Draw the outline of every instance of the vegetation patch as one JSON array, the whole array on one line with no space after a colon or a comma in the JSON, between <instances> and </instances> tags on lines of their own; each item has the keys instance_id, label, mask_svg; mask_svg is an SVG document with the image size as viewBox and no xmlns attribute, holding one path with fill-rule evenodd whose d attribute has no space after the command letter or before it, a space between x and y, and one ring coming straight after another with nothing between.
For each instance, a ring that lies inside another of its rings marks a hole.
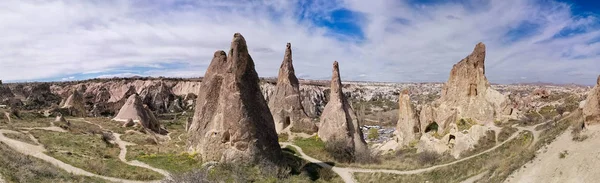
<instances>
[{"instance_id":1,"label":"vegetation patch","mask_svg":"<svg viewBox=\"0 0 600 183\"><path fill-rule=\"evenodd\" d=\"M471 127L472 126L477 124L474 120L470 118L466 118L466 119L463 118L459 120L456 123L458 130L462 132L462 131L470 129Z\"/></svg>"},{"instance_id":2,"label":"vegetation patch","mask_svg":"<svg viewBox=\"0 0 600 183\"><path fill-rule=\"evenodd\" d=\"M181 153L177 154L153 154L147 155L145 154L137 156L135 159L146 163L153 167L161 169L166 170L172 173L181 173L190 171L196 168L200 168L202 163L199 158L196 154Z\"/></svg>"},{"instance_id":3,"label":"vegetation patch","mask_svg":"<svg viewBox=\"0 0 600 183\"><path fill-rule=\"evenodd\" d=\"M287 142L289 139L289 135L286 133L280 133L282 134L278 134L278 142Z\"/></svg>"},{"instance_id":4,"label":"vegetation patch","mask_svg":"<svg viewBox=\"0 0 600 183\"><path fill-rule=\"evenodd\" d=\"M23 142L35 145L38 145L38 143L33 140L29 137L29 135L22 133L3 133L4 136L8 138L9 138Z\"/></svg>"},{"instance_id":5,"label":"vegetation patch","mask_svg":"<svg viewBox=\"0 0 600 183\"><path fill-rule=\"evenodd\" d=\"M486 135L484 136L479 138L478 142L475 146L474 144L474 148L467 151L462 152L460 156L463 157L469 157L469 156L477 154L486 150L492 148L496 145L496 136L494 131L490 130L488 131L486 131Z\"/></svg>"},{"instance_id":6,"label":"vegetation patch","mask_svg":"<svg viewBox=\"0 0 600 183\"><path fill-rule=\"evenodd\" d=\"M13 150L5 144L0 143L0 173L5 180L9 182L67 182L90 183L101 183L105 182L104 180L97 178L73 175L48 163L36 158L22 154Z\"/></svg>"},{"instance_id":7,"label":"vegetation patch","mask_svg":"<svg viewBox=\"0 0 600 183\"><path fill-rule=\"evenodd\" d=\"M368 135L367 135L369 139L374 140L375 140L379 138L379 134L378 129L372 128L368 130Z\"/></svg>"},{"instance_id":8,"label":"vegetation patch","mask_svg":"<svg viewBox=\"0 0 600 183\"><path fill-rule=\"evenodd\" d=\"M381 180L385 180L389 182L459 182L468 178L479 174L485 171L490 170L495 176L491 178L487 177L487 181L484 178L484 182L500 182L511 172L508 169L516 159L525 160L520 157L528 157L533 158L533 154L530 156L524 156L519 152L528 151L527 145L531 143L533 139L533 135L529 132L522 133L516 138L492 151L462 162L447 166L423 173L419 174L404 175L381 173L355 173L355 178L360 182L377 182Z\"/></svg>"},{"instance_id":9,"label":"vegetation patch","mask_svg":"<svg viewBox=\"0 0 600 183\"><path fill-rule=\"evenodd\" d=\"M34 130L30 132L48 149L47 154L66 163L83 169L96 174L112 177L135 180L156 180L164 178L161 174L148 169L128 165L122 162L117 158L120 151L119 147L112 147L103 142L100 134L91 134L87 133L79 134L54 132L48 131Z\"/></svg>"},{"instance_id":10,"label":"vegetation patch","mask_svg":"<svg viewBox=\"0 0 600 183\"><path fill-rule=\"evenodd\" d=\"M498 136L497 141L498 139L498 143L504 142L505 141L516 132L518 131L518 129L513 127L507 126L506 126L502 128L499 133Z\"/></svg>"}]
</instances>

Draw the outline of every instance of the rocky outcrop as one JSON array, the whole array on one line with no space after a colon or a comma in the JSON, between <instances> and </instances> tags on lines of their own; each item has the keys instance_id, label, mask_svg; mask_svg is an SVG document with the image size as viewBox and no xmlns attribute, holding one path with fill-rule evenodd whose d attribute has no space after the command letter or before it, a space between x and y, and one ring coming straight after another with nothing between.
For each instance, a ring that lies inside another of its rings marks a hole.
<instances>
[{"instance_id":1,"label":"rocky outcrop","mask_svg":"<svg viewBox=\"0 0 600 183\"><path fill-rule=\"evenodd\" d=\"M405 90L400 94L399 99L399 105L398 120L395 133L399 148L409 145L410 142L417 140L420 136L421 128L417 116L410 98L408 90Z\"/></svg>"},{"instance_id":2,"label":"rocky outcrop","mask_svg":"<svg viewBox=\"0 0 600 183\"><path fill-rule=\"evenodd\" d=\"M85 104L84 99L82 95L79 90L74 90L72 94L68 97L61 108L66 109L68 110L69 114L69 115L74 116L80 117L84 117L87 115L87 111L85 107Z\"/></svg>"},{"instance_id":3,"label":"rocky outcrop","mask_svg":"<svg viewBox=\"0 0 600 183\"><path fill-rule=\"evenodd\" d=\"M50 85L46 83L42 83L42 84L35 85L31 87L29 91L26 91L27 95L27 98L25 102L25 108L28 109L40 109L55 106L57 107L61 100L60 96L57 95L51 92L50 87Z\"/></svg>"},{"instance_id":4,"label":"rocky outcrop","mask_svg":"<svg viewBox=\"0 0 600 183\"><path fill-rule=\"evenodd\" d=\"M198 93L193 121L188 131L189 135L189 151L200 153L203 161L217 161L229 163L235 162L240 163L256 164L273 163L279 161L281 157L281 152L273 119L259 86L259 79L255 69L253 60L249 54L245 39L241 34L236 33L231 44L231 48L227 56L224 51L216 51L212 60L205 74Z\"/></svg>"},{"instance_id":5,"label":"rocky outcrop","mask_svg":"<svg viewBox=\"0 0 600 183\"><path fill-rule=\"evenodd\" d=\"M294 68L292 62L292 55L291 44L287 42L284 58L279 70L278 78L276 86L268 104L270 111L274 118L277 133L281 133L289 129L295 132L305 132L310 133L318 131L315 125L305 112L301 100L300 95L299 82L295 75Z\"/></svg>"},{"instance_id":6,"label":"rocky outcrop","mask_svg":"<svg viewBox=\"0 0 600 183\"><path fill-rule=\"evenodd\" d=\"M174 99L174 95L172 95L170 90L169 89L163 81L159 81L159 82L154 84L150 86L146 89L141 91L140 96L144 102L144 104L148 105L153 111L156 111L160 113L167 113L169 108L169 106Z\"/></svg>"},{"instance_id":7,"label":"rocky outcrop","mask_svg":"<svg viewBox=\"0 0 600 183\"><path fill-rule=\"evenodd\" d=\"M151 110L147 106L143 104L140 98L137 94L134 94L129 97L126 102L122 107L119 112L113 120L126 123L128 120L132 120L140 125L157 133L162 133L159 122L156 118Z\"/></svg>"},{"instance_id":8,"label":"rocky outcrop","mask_svg":"<svg viewBox=\"0 0 600 183\"><path fill-rule=\"evenodd\" d=\"M586 125L592 124L596 124L600 123L600 75L597 80L596 86L591 90L588 93L588 95L585 104L583 108L584 122L585 120Z\"/></svg>"},{"instance_id":9,"label":"rocky outcrop","mask_svg":"<svg viewBox=\"0 0 600 183\"><path fill-rule=\"evenodd\" d=\"M490 84L485 75L485 54L486 52L484 43L478 43L471 54L453 66L448 80L442 88L441 97L430 105L426 105L422 107L419 115L421 131L424 133L419 142L418 147L418 151L432 151L440 153L448 151L455 157L458 158L462 152L473 148L480 138L485 135L496 118L518 114L514 111L515 103L508 100L506 96L491 88ZM438 139L433 136L442 137ZM460 126L460 132L458 126Z\"/></svg>"},{"instance_id":10,"label":"rocky outcrop","mask_svg":"<svg viewBox=\"0 0 600 183\"><path fill-rule=\"evenodd\" d=\"M321 120L318 133L319 137L325 142L334 141L342 141L346 143L349 148L355 151L366 151L367 147L360 129L360 125L356 115L347 99L343 93L342 89L342 85L339 72L339 66L337 60L333 64L333 74L331 82L331 90L329 100L321 116Z\"/></svg>"},{"instance_id":11,"label":"rocky outcrop","mask_svg":"<svg viewBox=\"0 0 600 183\"><path fill-rule=\"evenodd\" d=\"M448 80L442 89L441 98L433 103L436 111L434 115L428 114L422 114L422 126L427 126L434 122L439 125L438 132L449 127L448 124L464 118L469 118L474 120L479 124L485 124L492 123L499 113L501 115L505 103L506 97L492 88L485 75L485 68L484 64L485 58L485 45L479 42L471 54L453 66Z\"/></svg>"}]
</instances>

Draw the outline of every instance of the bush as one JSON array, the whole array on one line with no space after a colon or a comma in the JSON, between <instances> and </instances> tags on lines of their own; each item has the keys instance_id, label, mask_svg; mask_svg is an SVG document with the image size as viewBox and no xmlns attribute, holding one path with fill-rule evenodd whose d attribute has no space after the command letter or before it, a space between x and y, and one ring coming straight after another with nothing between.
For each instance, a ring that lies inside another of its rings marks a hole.
<instances>
[{"instance_id":1,"label":"bush","mask_svg":"<svg viewBox=\"0 0 600 183\"><path fill-rule=\"evenodd\" d=\"M566 150L560 153L559 154L559 158L562 159L566 158L567 154L568 156L568 151Z\"/></svg>"},{"instance_id":2,"label":"bush","mask_svg":"<svg viewBox=\"0 0 600 183\"><path fill-rule=\"evenodd\" d=\"M431 151L424 151L420 153L419 152L417 158L420 164L421 163L423 165L433 165L440 160L441 155L435 152Z\"/></svg>"},{"instance_id":3,"label":"bush","mask_svg":"<svg viewBox=\"0 0 600 183\"><path fill-rule=\"evenodd\" d=\"M340 162L346 163L350 163L354 162L354 149L350 146L349 146L348 142L341 140L333 139L330 141L325 143L325 149L327 153L337 161Z\"/></svg>"},{"instance_id":4,"label":"bush","mask_svg":"<svg viewBox=\"0 0 600 183\"><path fill-rule=\"evenodd\" d=\"M373 128L372 128L368 130L368 138L372 140L375 140L379 138L379 133L377 129Z\"/></svg>"}]
</instances>

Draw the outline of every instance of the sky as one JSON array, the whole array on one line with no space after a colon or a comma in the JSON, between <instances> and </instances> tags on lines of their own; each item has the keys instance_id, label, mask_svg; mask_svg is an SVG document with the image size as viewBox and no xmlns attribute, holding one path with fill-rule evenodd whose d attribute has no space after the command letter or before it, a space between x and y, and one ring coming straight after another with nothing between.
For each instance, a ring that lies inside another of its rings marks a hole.
<instances>
[{"instance_id":1,"label":"sky","mask_svg":"<svg viewBox=\"0 0 600 183\"><path fill-rule=\"evenodd\" d=\"M330 79L333 60L340 62L341 80L395 82L445 82L453 65L470 54L478 41L486 44L486 74L489 81L495 83L547 82L560 84L569 83L593 85L600 72L600 1L592 0L397 0L190 0L1 0L0 8L0 79L6 82L82 80L92 78L143 76L194 77L203 76L215 50L228 50L234 33L240 32L245 38L260 77L275 77L282 60L286 43L292 43L294 66L298 77L306 79Z\"/></svg>"}]
</instances>

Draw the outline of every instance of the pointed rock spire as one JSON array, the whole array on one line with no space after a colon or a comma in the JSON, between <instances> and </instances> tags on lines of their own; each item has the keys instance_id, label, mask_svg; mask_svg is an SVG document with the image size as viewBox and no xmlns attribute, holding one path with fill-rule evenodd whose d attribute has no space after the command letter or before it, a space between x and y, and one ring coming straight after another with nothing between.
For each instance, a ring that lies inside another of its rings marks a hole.
<instances>
[{"instance_id":1,"label":"pointed rock spire","mask_svg":"<svg viewBox=\"0 0 600 183\"><path fill-rule=\"evenodd\" d=\"M596 124L600 123L600 75L597 80L597 84L596 85L593 89L588 92L588 94L583 110L583 114L584 120L587 125L592 124Z\"/></svg>"},{"instance_id":2,"label":"pointed rock spire","mask_svg":"<svg viewBox=\"0 0 600 183\"><path fill-rule=\"evenodd\" d=\"M277 84L269 102L269 107L274 119L277 133L281 133L289 128L290 131L297 132L304 132L310 134L316 132L317 127L307 115L304 110L301 100L298 78L296 78L292 61L291 43L287 43L284 57L279 72Z\"/></svg>"},{"instance_id":3,"label":"pointed rock spire","mask_svg":"<svg viewBox=\"0 0 600 183\"><path fill-rule=\"evenodd\" d=\"M399 147L400 148L407 145L412 141L417 139L418 134L420 131L420 125L415 111L412 105L409 94L409 90L404 90L399 97L399 103L398 120L396 128L396 135Z\"/></svg>"},{"instance_id":4,"label":"pointed rock spire","mask_svg":"<svg viewBox=\"0 0 600 183\"><path fill-rule=\"evenodd\" d=\"M254 67L254 63L248 51L245 39L241 34L235 33L228 56L222 51L215 52L214 57L206 72L199 91L193 120L188 131L190 135L189 142L189 150L201 154L203 161L237 162L251 164L277 162L281 157L281 152L273 119L259 86L259 79Z\"/></svg>"},{"instance_id":5,"label":"pointed rock spire","mask_svg":"<svg viewBox=\"0 0 600 183\"><path fill-rule=\"evenodd\" d=\"M367 150L366 143L363 138L363 134L360 130L360 125L356 115L343 93L339 70L339 66L337 60L333 64L333 74L331 82L331 89L329 101L325 107L321 116L321 120L318 134L321 139L326 142L333 141L342 141L346 143L351 150L364 152Z\"/></svg>"}]
</instances>

